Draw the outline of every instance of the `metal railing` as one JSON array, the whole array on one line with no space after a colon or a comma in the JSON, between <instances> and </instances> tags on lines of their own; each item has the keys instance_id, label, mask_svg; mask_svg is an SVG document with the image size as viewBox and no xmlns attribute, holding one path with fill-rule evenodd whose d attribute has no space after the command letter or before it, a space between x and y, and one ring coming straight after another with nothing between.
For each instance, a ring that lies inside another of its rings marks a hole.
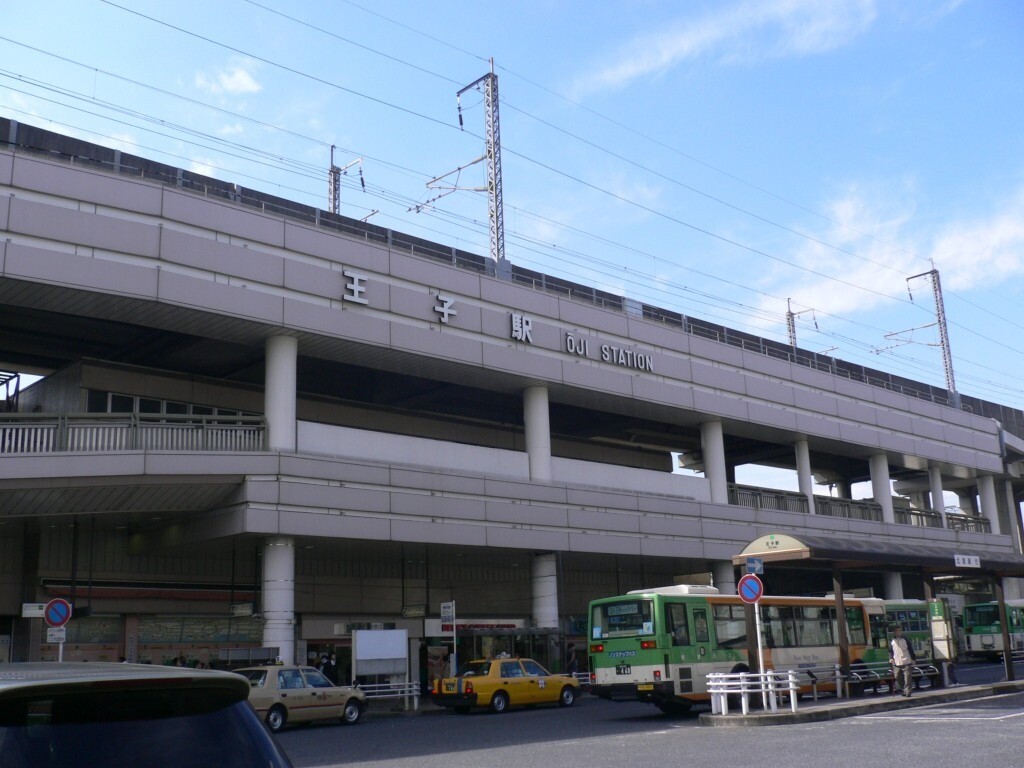
<instances>
[{"instance_id":1,"label":"metal railing","mask_svg":"<svg viewBox=\"0 0 1024 768\"><path fill-rule=\"evenodd\" d=\"M874 502L819 496L815 496L815 512L819 515L875 522L883 522L882 506Z\"/></svg>"},{"instance_id":2,"label":"metal railing","mask_svg":"<svg viewBox=\"0 0 1024 768\"><path fill-rule=\"evenodd\" d=\"M984 518L958 514L945 513L935 510L904 507L894 507L894 519L897 524L968 532L991 533L991 522ZM806 496L800 493L729 484L728 497L730 504L754 509L805 513L809 511ZM875 522L884 522L882 506L874 501L846 499L814 495L815 514L823 516Z\"/></svg>"},{"instance_id":3,"label":"metal railing","mask_svg":"<svg viewBox=\"0 0 1024 768\"><path fill-rule=\"evenodd\" d=\"M898 524L913 525L921 527L936 528L943 528L944 526L942 513L935 510L927 509L917 509L897 507L893 509L895 520Z\"/></svg>"},{"instance_id":4,"label":"metal railing","mask_svg":"<svg viewBox=\"0 0 1024 768\"><path fill-rule=\"evenodd\" d=\"M264 450L266 427L265 419L260 416L141 414L91 414L0 414L0 453L11 454L75 452L109 452L143 450L238 452L255 452Z\"/></svg>"},{"instance_id":5,"label":"metal railing","mask_svg":"<svg viewBox=\"0 0 1024 768\"><path fill-rule=\"evenodd\" d=\"M419 709L419 699L421 695L420 683L416 681L404 683L358 684L358 688L365 694L368 700L373 701L395 700L396 704L407 710L411 709L415 711Z\"/></svg>"},{"instance_id":6,"label":"metal railing","mask_svg":"<svg viewBox=\"0 0 1024 768\"><path fill-rule=\"evenodd\" d=\"M991 533L991 525L990 521L984 518L965 515L950 514L946 513L946 527L950 530L984 533Z\"/></svg>"},{"instance_id":7,"label":"metal railing","mask_svg":"<svg viewBox=\"0 0 1024 768\"><path fill-rule=\"evenodd\" d=\"M803 494L797 493L729 484L729 504L757 509L808 513L808 505L807 498Z\"/></svg>"}]
</instances>

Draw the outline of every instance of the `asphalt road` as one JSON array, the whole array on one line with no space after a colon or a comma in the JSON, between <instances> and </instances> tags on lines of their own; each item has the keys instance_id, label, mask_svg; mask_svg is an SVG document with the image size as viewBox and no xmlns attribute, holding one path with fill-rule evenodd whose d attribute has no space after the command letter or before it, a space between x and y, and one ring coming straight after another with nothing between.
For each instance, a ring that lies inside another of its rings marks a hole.
<instances>
[{"instance_id":1,"label":"asphalt road","mask_svg":"<svg viewBox=\"0 0 1024 768\"><path fill-rule=\"evenodd\" d=\"M572 708L544 707L514 710L499 716L484 712L462 715L440 710L414 715L372 715L353 728L325 723L285 730L277 738L298 768L357 765L379 768L550 768L554 766L585 766L589 768L622 768L626 766L794 766L798 768L892 765L902 768L963 768L965 764L1024 767L1024 693L1007 696L858 717L825 723L749 728L708 728L697 725L698 710L680 719L667 718L651 706L635 703L612 703L584 694ZM992 672L970 666L967 677Z\"/></svg>"}]
</instances>

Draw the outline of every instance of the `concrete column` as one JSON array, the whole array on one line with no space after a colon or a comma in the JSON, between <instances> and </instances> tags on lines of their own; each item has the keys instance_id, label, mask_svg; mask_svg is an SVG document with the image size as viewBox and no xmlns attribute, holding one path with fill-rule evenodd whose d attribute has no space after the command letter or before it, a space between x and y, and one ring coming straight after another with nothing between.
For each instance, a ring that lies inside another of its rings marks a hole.
<instances>
[{"instance_id":1,"label":"concrete column","mask_svg":"<svg viewBox=\"0 0 1024 768\"><path fill-rule=\"evenodd\" d=\"M892 494L887 456L883 454L871 455L869 462L873 497L876 503L882 505L883 521L889 523L895 523Z\"/></svg>"},{"instance_id":2,"label":"concrete column","mask_svg":"<svg viewBox=\"0 0 1024 768\"><path fill-rule=\"evenodd\" d=\"M730 561L712 561L712 571L713 585L724 595L736 595L736 580L735 569L733 565Z\"/></svg>"},{"instance_id":3,"label":"concrete column","mask_svg":"<svg viewBox=\"0 0 1024 768\"><path fill-rule=\"evenodd\" d=\"M1019 507L1014 495L1012 481L1004 479L1003 483L1008 513L1009 531L1013 541L1015 551L1022 553L1022 540L1021 536Z\"/></svg>"},{"instance_id":4,"label":"concrete column","mask_svg":"<svg viewBox=\"0 0 1024 768\"><path fill-rule=\"evenodd\" d=\"M532 610L535 626L539 628L559 628L559 622L557 558L554 553L534 555L532 562L532 589L533 601Z\"/></svg>"},{"instance_id":5,"label":"concrete column","mask_svg":"<svg viewBox=\"0 0 1024 768\"><path fill-rule=\"evenodd\" d=\"M978 477L978 491L981 515L991 523L991 530L993 534L1001 534L997 501L995 489L995 480L993 476L989 475L983 475Z\"/></svg>"},{"instance_id":6,"label":"concrete column","mask_svg":"<svg viewBox=\"0 0 1024 768\"><path fill-rule=\"evenodd\" d=\"M279 647L282 661L286 664L295 664L295 618L294 611L295 557L294 542L291 537L280 536L267 539L263 549L263 614L264 618L263 645Z\"/></svg>"},{"instance_id":7,"label":"concrete column","mask_svg":"<svg viewBox=\"0 0 1024 768\"><path fill-rule=\"evenodd\" d=\"M711 496L712 503L721 504L728 504L728 487L724 443L724 433L721 421L713 420L701 424L701 434L702 450L705 475L710 484Z\"/></svg>"},{"instance_id":8,"label":"concrete column","mask_svg":"<svg viewBox=\"0 0 1024 768\"><path fill-rule=\"evenodd\" d=\"M900 600L904 599L901 574L900 573L884 572L884 591L886 600Z\"/></svg>"},{"instance_id":9,"label":"concrete column","mask_svg":"<svg viewBox=\"0 0 1024 768\"><path fill-rule=\"evenodd\" d=\"M850 482L846 478L839 480L835 484L837 497L848 500L852 498L852 487Z\"/></svg>"},{"instance_id":10,"label":"concrete column","mask_svg":"<svg viewBox=\"0 0 1024 768\"><path fill-rule=\"evenodd\" d=\"M795 444L796 464L798 475L799 490L807 497L809 514L815 514L814 499L814 483L810 459L808 440L797 440Z\"/></svg>"},{"instance_id":11,"label":"concrete column","mask_svg":"<svg viewBox=\"0 0 1024 768\"><path fill-rule=\"evenodd\" d=\"M928 470L930 493L930 508L937 511L944 513L945 507L941 471L938 467L930 466Z\"/></svg>"},{"instance_id":12,"label":"concrete column","mask_svg":"<svg viewBox=\"0 0 1024 768\"><path fill-rule=\"evenodd\" d=\"M268 428L268 446L269 450L292 452L296 451L297 367L298 339L286 336L274 336L267 339L265 353L265 416Z\"/></svg>"},{"instance_id":13,"label":"concrete column","mask_svg":"<svg viewBox=\"0 0 1024 768\"><path fill-rule=\"evenodd\" d=\"M537 481L550 481L552 477L551 444L548 389L543 386L533 386L524 389L524 417L526 449L528 457L530 479Z\"/></svg>"}]
</instances>

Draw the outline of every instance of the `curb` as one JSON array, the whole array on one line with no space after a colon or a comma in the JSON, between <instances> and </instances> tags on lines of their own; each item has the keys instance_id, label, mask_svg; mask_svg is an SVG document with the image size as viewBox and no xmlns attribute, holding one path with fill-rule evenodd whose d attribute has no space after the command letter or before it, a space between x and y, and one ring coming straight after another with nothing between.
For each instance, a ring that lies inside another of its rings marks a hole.
<instances>
[{"instance_id":1,"label":"curb","mask_svg":"<svg viewBox=\"0 0 1024 768\"><path fill-rule=\"evenodd\" d=\"M1024 692L1024 681L1012 681L979 686L960 687L932 692L920 692L909 699L887 697L874 701L864 701L836 700L834 704L817 706L796 712L761 712L744 715L722 715L703 713L699 716L699 725L714 727L738 727L784 725L821 722L875 713L907 709L943 703L976 699L1011 693Z\"/></svg>"}]
</instances>

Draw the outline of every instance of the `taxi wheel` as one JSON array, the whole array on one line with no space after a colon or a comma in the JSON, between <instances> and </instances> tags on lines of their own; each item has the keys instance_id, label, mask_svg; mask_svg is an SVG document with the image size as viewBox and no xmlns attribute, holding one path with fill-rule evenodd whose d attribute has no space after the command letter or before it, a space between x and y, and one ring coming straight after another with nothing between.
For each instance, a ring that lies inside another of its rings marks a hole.
<instances>
[{"instance_id":1,"label":"taxi wheel","mask_svg":"<svg viewBox=\"0 0 1024 768\"><path fill-rule=\"evenodd\" d=\"M268 727L272 732L276 733L280 731L287 721L287 711L280 705L274 705L268 712L265 720Z\"/></svg>"},{"instance_id":2,"label":"taxi wheel","mask_svg":"<svg viewBox=\"0 0 1024 768\"><path fill-rule=\"evenodd\" d=\"M353 698L346 702L341 719L342 724L351 725L358 723L362 714L362 709L358 700Z\"/></svg>"},{"instance_id":3,"label":"taxi wheel","mask_svg":"<svg viewBox=\"0 0 1024 768\"><path fill-rule=\"evenodd\" d=\"M498 691L493 696L490 705L491 710L496 713L503 713L507 710L509 703L508 695L502 691Z\"/></svg>"},{"instance_id":4,"label":"taxi wheel","mask_svg":"<svg viewBox=\"0 0 1024 768\"><path fill-rule=\"evenodd\" d=\"M575 691L572 686L564 686L560 693L559 700L559 705L563 707L572 706L576 698Z\"/></svg>"}]
</instances>

